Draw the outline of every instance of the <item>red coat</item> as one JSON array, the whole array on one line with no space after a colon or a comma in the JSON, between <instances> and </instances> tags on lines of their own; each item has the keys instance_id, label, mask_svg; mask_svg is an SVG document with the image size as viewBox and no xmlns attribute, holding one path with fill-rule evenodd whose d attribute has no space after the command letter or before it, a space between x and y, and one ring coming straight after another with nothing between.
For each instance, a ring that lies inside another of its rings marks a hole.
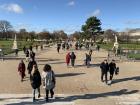
<instances>
[{"instance_id":1,"label":"red coat","mask_svg":"<svg viewBox=\"0 0 140 105\"><path fill-rule=\"evenodd\" d=\"M69 52L66 56L66 63L69 64L70 62L70 54Z\"/></svg>"},{"instance_id":2,"label":"red coat","mask_svg":"<svg viewBox=\"0 0 140 105\"><path fill-rule=\"evenodd\" d=\"M20 63L18 67L18 71L21 76L24 77L25 75L25 64L24 63Z\"/></svg>"}]
</instances>

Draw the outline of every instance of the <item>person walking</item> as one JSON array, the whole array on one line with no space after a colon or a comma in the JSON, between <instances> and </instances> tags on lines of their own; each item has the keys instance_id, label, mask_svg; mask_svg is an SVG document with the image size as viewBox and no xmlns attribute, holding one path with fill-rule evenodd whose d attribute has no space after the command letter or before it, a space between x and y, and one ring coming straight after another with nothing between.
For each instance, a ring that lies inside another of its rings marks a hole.
<instances>
[{"instance_id":1,"label":"person walking","mask_svg":"<svg viewBox=\"0 0 140 105\"><path fill-rule=\"evenodd\" d=\"M26 57L26 62L30 61L29 60L29 50L27 48L25 53Z\"/></svg>"},{"instance_id":2,"label":"person walking","mask_svg":"<svg viewBox=\"0 0 140 105\"><path fill-rule=\"evenodd\" d=\"M57 44L57 52L59 53L61 46L61 44Z\"/></svg>"},{"instance_id":3,"label":"person walking","mask_svg":"<svg viewBox=\"0 0 140 105\"><path fill-rule=\"evenodd\" d=\"M38 45L36 43L36 52L38 49Z\"/></svg>"},{"instance_id":4,"label":"person walking","mask_svg":"<svg viewBox=\"0 0 140 105\"><path fill-rule=\"evenodd\" d=\"M42 43L40 47L41 49L42 51L43 49L43 45Z\"/></svg>"},{"instance_id":5,"label":"person walking","mask_svg":"<svg viewBox=\"0 0 140 105\"><path fill-rule=\"evenodd\" d=\"M112 82L113 76L115 72L116 68L116 64L114 58L109 65L110 78L110 84Z\"/></svg>"},{"instance_id":6,"label":"person walking","mask_svg":"<svg viewBox=\"0 0 140 105\"><path fill-rule=\"evenodd\" d=\"M65 50L65 41L62 45L62 50Z\"/></svg>"},{"instance_id":7,"label":"person walking","mask_svg":"<svg viewBox=\"0 0 140 105\"><path fill-rule=\"evenodd\" d=\"M92 56L93 50L91 48L89 51L89 55Z\"/></svg>"},{"instance_id":8,"label":"person walking","mask_svg":"<svg viewBox=\"0 0 140 105\"><path fill-rule=\"evenodd\" d=\"M30 60L27 67L28 73L30 76L33 68L33 65L37 65L36 61L32 59L30 59Z\"/></svg>"},{"instance_id":9,"label":"person walking","mask_svg":"<svg viewBox=\"0 0 140 105\"><path fill-rule=\"evenodd\" d=\"M19 50L17 49L15 49L15 56L19 56L18 55Z\"/></svg>"},{"instance_id":10,"label":"person walking","mask_svg":"<svg viewBox=\"0 0 140 105\"><path fill-rule=\"evenodd\" d=\"M74 68L76 56L73 51L70 56L72 68L73 66Z\"/></svg>"},{"instance_id":11,"label":"person walking","mask_svg":"<svg viewBox=\"0 0 140 105\"><path fill-rule=\"evenodd\" d=\"M48 98L49 94L50 91L51 97L52 99L54 95L54 93L53 89L55 88L56 80L55 79L55 75L50 65L46 64L44 67L42 74L43 85L45 89L46 93L46 102L50 101L49 100L49 96Z\"/></svg>"},{"instance_id":12,"label":"person walking","mask_svg":"<svg viewBox=\"0 0 140 105\"><path fill-rule=\"evenodd\" d=\"M18 66L18 71L21 77L21 81L22 83L25 76L25 70L26 68L24 63L23 60L21 60Z\"/></svg>"},{"instance_id":13,"label":"person walking","mask_svg":"<svg viewBox=\"0 0 140 105\"><path fill-rule=\"evenodd\" d=\"M26 47L24 45L23 49L24 55L26 52Z\"/></svg>"},{"instance_id":14,"label":"person walking","mask_svg":"<svg viewBox=\"0 0 140 105\"><path fill-rule=\"evenodd\" d=\"M30 45L29 50L32 51L33 49L32 45L31 47Z\"/></svg>"},{"instance_id":15,"label":"person walking","mask_svg":"<svg viewBox=\"0 0 140 105\"><path fill-rule=\"evenodd\" d=\"M107 60L105 59L101 64L100 66L101 70L101 81L104 82L103 77L104 79L104 74L105 76L105 81L107 85L108 80L107 79L107 75L109 68L109 66Z\"/></svg>"},{"instance_id":16,"label":"person walking","mask_svg":"<svg viewBox=\"0 0 140 105\"><path fill-rule=\"evenodd\" d=\"M34 60L35 60L35 53L32 51L30 51L30 58Z\"/></svg>"},{"instance_id":17,"label":"person walking","mask_svg":"<svg viewBox=\"0 0 140 105\"><path fill-rule=\"evenodd\" d=\"M66 56L66 62L67 66L69 66L70 60L70 52L68 52Z\"/></svg>"},{"instance_id":18,"label":"person walking","mask_svg":"<svg viewBox=\"0 0 140 105\"><path fill-rule=\"evenodd\" d=\"M83 61L85 61L85 65L86 65L88 69L89 65L90 67L91 57L90 55L86 53L85 56L86 54L86 59Z\"/></svg>"},{"instance_id":19,"label":"person walking","mask_svg":"<svg viewBox=\"0 0 140 105\"><path fill-rule=\"evenodd\" d=\"M66 48L68 51L70 47L68 43L66 44Z\"/></svg>"},{"instance_id":20,"label":"person walking","mask_svg":"<svg viewBox=\"0 0 140 105\"><path fill-rule=\"evenodd\" d=\"M98 52L100 49L100 45L96 45L98 46L96 48Z\"/></svg>"},{"instance_id":21,"label":"person walking","mask_svg":"<svg viewBox=\"0 0 140 105\"><path fill-rule=\"evenodd\" d=\"M39 71L37 65L33 65L33 74L31 74L30 80L32 88L33 88L33 102L34 102L36 98L35 97L36 90L38 90L38 97L39 99L41 95L40 94L41 78L41 76Z\"/></svg>"}]
</instances>

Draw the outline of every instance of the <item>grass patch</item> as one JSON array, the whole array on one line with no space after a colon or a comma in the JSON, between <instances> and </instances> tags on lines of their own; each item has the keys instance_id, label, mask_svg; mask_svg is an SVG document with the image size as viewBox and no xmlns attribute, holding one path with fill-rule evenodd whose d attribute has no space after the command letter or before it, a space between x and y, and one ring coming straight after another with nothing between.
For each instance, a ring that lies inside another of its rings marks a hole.
<instances>
[{"instance_id":1,"label":"grass patch","mask_svg":"<svg viewBox=\"0 0 140 105\"><path fill-rule=\"evenodd\" d=\"M137 50L140 50L140 44L119 44L120 48L123 49ZM111 50L113 47L114 43L110 43L108 44L100 44L101 48L108 50Z\"/></svg>"},{"instance_id":2,"label":"grass patch","mask_svg":"<svg viewBox=\"0 0 140 105\"><path fill-rule=\"evenodd\" d=\"M128 54L128 58L130 58L139 59L140 61L140 54Z\"/></svg>"},{"instance_id":3,"label":"grass patch","mask_svg":"<svg viewBox=\"0 0 140 105\"><path fill-rule=\"evenodd\" d=\"M12 50L13 42L14 41L0 41L0 48L2 48L5 55L15 52ZM35 42L27 41L17 41L19 51L23 49L23 48L25 45L28 49L29 47L29 46L37 44Z\"/></svg>"}]
</instances>

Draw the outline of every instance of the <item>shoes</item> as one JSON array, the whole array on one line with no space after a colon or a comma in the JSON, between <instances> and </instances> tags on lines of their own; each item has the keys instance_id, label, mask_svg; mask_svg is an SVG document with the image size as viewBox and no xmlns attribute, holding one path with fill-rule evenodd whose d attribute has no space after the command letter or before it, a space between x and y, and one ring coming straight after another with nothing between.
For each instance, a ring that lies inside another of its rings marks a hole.
<instances>
[{"instance_id":1,"label":"shoes","mask_svg":"<svg viewBox=\"0 0 140 105\"><path fill-rule=\"evenodd\" d=\"M35 97L33 97L33 102L35 102Z\"/></svg>"},{"instance_id":2,"label":"shoes","mask_svg":"<svg viewBox=\"0 0 140 105\"><path fill-rule=\"evenodd\" d=\"M39 94L38 97L39 98L42 96Z\"/></svg>"},{"instance_id":3,"label":"shoes","mask_svg":"<svg viewBox=\"0 0 140 105\"><path fill-rule=\"evenodd\" d=\"M104 80L101 80L101 82L104 82Z\"/></svg>"},{"instance_id":4,"label":"shoes","mask_svg":"<svg viewBox=\"0 0 140 105\"><path fill-rule=\"evenodd\" d=\"M53 95L51 95L51 98L53 98Z\"/></svg>"},{"instance_id":5,"label":"shoes","mask_svg":"<svg viewBox=\"0 0 140 105\"><path fill-rule=\"evenodd\" d=\"M50 99L46 98L46 102L50 101L48 100Z\"/></svg>"}]
</instances>

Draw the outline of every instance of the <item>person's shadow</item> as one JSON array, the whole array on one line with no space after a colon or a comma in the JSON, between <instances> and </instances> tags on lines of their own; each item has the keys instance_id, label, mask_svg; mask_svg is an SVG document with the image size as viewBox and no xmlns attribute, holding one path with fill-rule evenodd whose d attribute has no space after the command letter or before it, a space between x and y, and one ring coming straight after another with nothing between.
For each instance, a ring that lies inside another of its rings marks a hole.
<instances>
[{"instance_id":1,"label":"person's shadow","mask_svg":"<svg viewBox=\"0 0 140 105\"><path fill-rule=\"evenodd\" d=\"M129 91L126 89L122 89L122 90L110 92L103 93L97 94L89 94L79 95L75 95L64 97L57 97L54 99L52 99L48 102L50 103L54 103L55 105L55 102L72 102L79 99L84 99L82 100L87 99L94 99L101 98L105 98L109 96L118 96L132 94L139 92L138 90L133 90ZM17 103L7 104L8 105L34 105L32 104L39 105L47 103L44 101L46 100L40 99L42 100L39 100L35 102L21 102Z\"/></svg>"},{"instance_id":2,"label":"person's shadow","mask_svg":"<svg viewBox=\"0 0 140 105\"><path fill-rule=\"evenodd\" d=\"M140 80L140 76L135 76L133 77L124 78L120 79L114 79L116 80L112 81L112 84L114 84L122 82L131 80L138 81Z\"/></svg>"}]
</instances>

